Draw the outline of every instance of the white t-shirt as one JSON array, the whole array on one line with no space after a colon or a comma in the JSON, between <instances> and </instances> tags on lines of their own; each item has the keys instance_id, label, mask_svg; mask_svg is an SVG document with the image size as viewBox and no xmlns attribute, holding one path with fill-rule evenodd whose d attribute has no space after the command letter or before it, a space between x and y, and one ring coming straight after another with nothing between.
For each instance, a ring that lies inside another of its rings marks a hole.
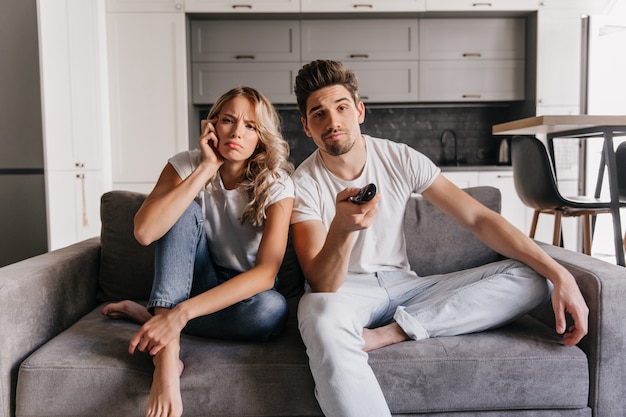
<instances>
[{"instance_id":1,"label":"white t-shirt","mask_svg":"<svg viewBox=\"0 0 626 417\"><path fill-rule=\"evenodd\" d=\"M205 228L208 240L209 249L214 263L220 266L241 272L249 270L254 266L264 227L254 227L248 222L241 224L241 218L248 200L245 194L239 189L229 190L225 189L219 173L214 181L201 191L198 196L203 208ZM184 151L170 158L169 162L184 181L201 162L201 151L197 149L192 151ZM275 181L270 194L270 205L283 199L294 197L294 185L287 173L283 171L279 179Z\"/></svg>"},{"instance_id":2,"label":"white t-shirt","mask_svg":"<svg viewBox=\"0 0 626 417\"><path fill-rule=\"evenodd\" d=\"M293 176L296 189L296 197L291 220L291 224L312 220L322 221L328 230L335 215L336 194L348 187L361 187L374 182L381 197L378 204L378 211L372 225L367 229L359 231L355 240L348 267L348 273L369 273L388 270L410 270L407 253L403 226L405 207L412 193L421 193L431 185L441 170L423 154L404 144L363 135L365 139L367 154L366 164L361 175L353 181L346 181L336 177L327 169L318 149L299 166Z\"/></svg>"}]
</instances>

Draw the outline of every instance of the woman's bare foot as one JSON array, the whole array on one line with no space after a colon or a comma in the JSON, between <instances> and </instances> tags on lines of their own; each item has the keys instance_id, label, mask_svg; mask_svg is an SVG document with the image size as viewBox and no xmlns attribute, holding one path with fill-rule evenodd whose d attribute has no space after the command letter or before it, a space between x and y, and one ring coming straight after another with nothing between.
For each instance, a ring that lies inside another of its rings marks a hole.
<instances>
[{"instance_id":1,"label":"woman's bare foot","mask_svg":"<svg viewBox=\"0 0 626 417\"><path fill-rule=\"evenodd\" d=\"M154 356L153 361L155 365L155 369L147 408L146 409L146 417L181 417L183 409L180 387L180 377L184 368L184 364L179 358L179 342L177 340L172 342L156 355Z\"/></svg>"},{"instance_id":2,"label":"woman's bare foot","mask_svg":"<svg viewBox=\"0 0 626 417\"><path fill-rule=\"evenodd\" d=\"M146 322L152 317L145 307L135 302L129 300L125 300L120 302L108 304L102 310L102 314L110 318L117 319L129 319L143 325Z\"/></svg>"},{"instance_id":3,"label":"woman's bare foot","mask_svg":"<svg viewBox=\"0 0 626 417\"><path fill-rule=\"evenodd\" d=\"M409 338L399 325L395 322L388 325L373 329L365 328L364 327L362 336L365 342L363 347L363 351L367 352L393 344L408 340Z\"/></svg>"}]
</instances>

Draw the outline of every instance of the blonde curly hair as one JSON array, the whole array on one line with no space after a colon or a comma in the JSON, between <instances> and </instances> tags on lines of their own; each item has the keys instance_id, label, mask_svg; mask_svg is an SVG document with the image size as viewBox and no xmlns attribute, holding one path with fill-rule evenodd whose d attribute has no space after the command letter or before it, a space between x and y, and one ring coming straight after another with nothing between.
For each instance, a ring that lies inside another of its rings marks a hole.
<instances>
[{"instance_id":1,"label":"blonde curly hair","mask_svg":"<svg viewBox=\"0 0 626 417\"><path fill-rule=\"evenodd\" d=\"M260 140L256 150L248 160L246 168L238 183L248 197L249 201L242 215L241 222L249 222L254 226L262 226L266 218L266 211L269 204L270 192L272 187L282 174L291 175L294 169L293 164L288 161L289 153L289 145L284 139L280 130L280 118L274 107L262 93L251 87L244 86L234 88L227 92L217 99L209 112L207 119L212 119L218 115L226 103L236 97L243 97L248 99L252 104L255 110L257 134Z\"/></svg>"}]
</instances>

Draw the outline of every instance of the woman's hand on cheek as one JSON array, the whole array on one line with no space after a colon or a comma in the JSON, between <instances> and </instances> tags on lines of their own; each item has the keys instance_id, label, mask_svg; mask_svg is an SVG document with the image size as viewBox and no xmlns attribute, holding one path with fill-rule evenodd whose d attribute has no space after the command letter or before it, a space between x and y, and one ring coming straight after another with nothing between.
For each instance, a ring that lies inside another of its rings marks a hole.
<instances>
[{"instance_id":1,"label":"woman's hand on cheek","mask_svg":"<svg viewBox=\"0 0 626 417\"><path fill-rule=\"evenodd\" d=\"M210 120L202 120L202 132L198 142L198 146L202 154L202 160L216 165L221 166L224 162L223 158L219 153L217 149L218 148L219 140L216 134L215 124L217 121L217 117Z\"/></svg>"}]
</instances>

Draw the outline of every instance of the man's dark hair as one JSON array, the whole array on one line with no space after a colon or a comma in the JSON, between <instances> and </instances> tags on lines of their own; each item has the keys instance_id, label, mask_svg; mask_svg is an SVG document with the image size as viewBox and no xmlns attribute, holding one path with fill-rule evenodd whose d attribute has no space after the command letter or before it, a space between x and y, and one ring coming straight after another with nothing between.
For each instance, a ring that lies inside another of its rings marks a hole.
<instances>
[{"instance_id":1,"label":"man's dark hair","mask_svg":"<svg viewBox=\"0 0 626 417\"><path fill-rule=\"evenodd\" d=\"M294 89L300 114L306 119L306 103L309 96L314 92L323 88L335 85L342 85L349 91L355 104L359 101L358 84L356 74L351 70L345 67L341 62L329 60L315 60L303 66L299 71L296 77Z\"/></svg>"}]
</instances>

